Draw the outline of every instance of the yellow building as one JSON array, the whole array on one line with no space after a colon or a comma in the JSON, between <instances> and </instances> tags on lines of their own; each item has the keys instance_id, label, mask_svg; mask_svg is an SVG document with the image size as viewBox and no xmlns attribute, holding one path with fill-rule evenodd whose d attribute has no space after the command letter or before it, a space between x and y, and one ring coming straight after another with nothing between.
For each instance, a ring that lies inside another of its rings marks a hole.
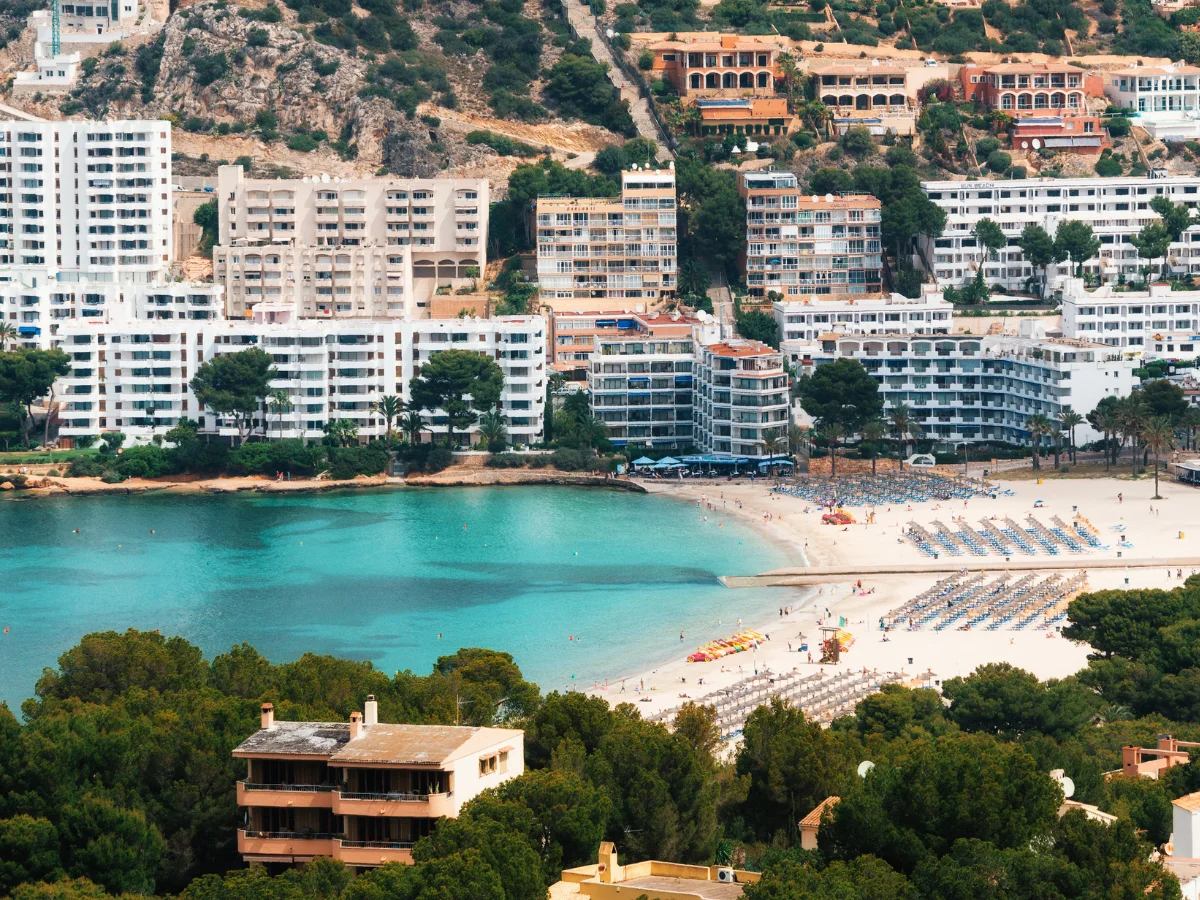
<instances>
[{"instance_id":1,"label":"yellow building","mask_svg":"<svg viewBox=\"0 0 1200 900\"><path fill-rule=\"evenodd\" d=\"M600 845L598 863L566 870L562 874L562 881L551 887L550 895L553 900L585 896L594 900L632 900L643 896L648 900L737 900L742 897L744 885L757 882L761 876L757 873L718 866L697 866L658 861L648 861L619 865L614 843L605 842Z\"/></svg>"}]
</instances>

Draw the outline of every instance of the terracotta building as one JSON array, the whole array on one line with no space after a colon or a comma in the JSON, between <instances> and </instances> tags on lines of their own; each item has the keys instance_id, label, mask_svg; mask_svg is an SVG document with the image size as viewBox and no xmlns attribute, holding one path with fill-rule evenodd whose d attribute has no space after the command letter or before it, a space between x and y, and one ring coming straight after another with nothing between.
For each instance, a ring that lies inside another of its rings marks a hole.
<instances>
[{"instance_id":1,"label":"terracotta building","mask_svg":"<svg viewBox=\"0 0 1200 900\"><path fill-rule=\"evenodd\" d=\"M430 831L439 817L456 817L464 804L483 791L523 773L523 731L497 728L390 724L378 722L378 704L370 695L362 713L352 712L349 722L276 722L272 703L262 704L261 728L233 750L233 757L246 760L247 775L237 786L237 800L246 817L238 833L238 849L245 862L289 866L325 855L354 868L373 867L389 862L412 862L412 844Z\"/></svg>"},{"instance_id":2,"label":"terracotta building","mask_svg":"<svg viewBox=\"0 0 1200 900\"><path fill-rule=\"evenodd\" d=\"M786 49L768 38L737 35L713 35L691 40L668 40L649 45L654 58L651 73L669 81L686 104L696 97L774 97L777 92L777 80L779 76L779 57Z\"/></svg>"}]
</instances>

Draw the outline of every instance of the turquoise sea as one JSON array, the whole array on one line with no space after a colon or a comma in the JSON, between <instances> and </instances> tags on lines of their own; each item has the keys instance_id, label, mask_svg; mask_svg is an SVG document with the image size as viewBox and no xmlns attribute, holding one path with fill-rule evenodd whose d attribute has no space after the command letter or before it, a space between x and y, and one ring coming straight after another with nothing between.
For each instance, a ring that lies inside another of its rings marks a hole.
<instances>
[{"instance_id":1,"label":"turquoise sea","mask_svg":"<svg viewBox=\"0 0 1200 900\"><path fill-rule=\"evenodd\" d=\"M277 663L310 651L372 661L387 673L406 668L425 675L437 657L467 645L511 652L525 674L548 691L634 673L680 656L679 630L686 648L731 631L738 616L752 623L798 597L794 589L728 590L717 583L717 575L759 572L791 563L784 551L737 523L678 500L624 492L553 487L350 491L317 495L133 496L0 501L0 697L14 709L31 693L39 673L86 632L133 627L183 635L210 656L244 640Z\"/></svg>"}]
</instances>

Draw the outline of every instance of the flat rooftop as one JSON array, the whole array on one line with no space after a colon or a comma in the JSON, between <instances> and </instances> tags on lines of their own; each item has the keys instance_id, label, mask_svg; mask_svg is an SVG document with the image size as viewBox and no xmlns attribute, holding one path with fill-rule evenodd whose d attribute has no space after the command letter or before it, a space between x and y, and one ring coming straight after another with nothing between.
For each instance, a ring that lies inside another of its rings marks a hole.
<instances>
[{"instance_id":1,"label":"flat rooftop","mask_svg":"<svg viewBox=\"0 0 1200 900\"><path fill-rule=\"evenodd\" d=\"M627 888L632 898L642 894L654 895L660 893L691 894L704 900L737 900L743 896L743 884L728 884L712 881L663 876L646 876L621 882L619 886L624 890Z\"/></svg>"},{"instance_id":2,"label":"flat rooftop","mask_svg":"<svg viewBox=\"0 0 1200 900\"><path fill-rule=\"evenodd\" d=\"M268 756L325 755L331 763L438 765L507 740L518 740L522 734L519 730L460 726L413 725L380 723L364 727L361 736L351 742L349 723L284 722L276 721L272 728L258 730L233 751L235 756L258 755Z\"/></svg>"}]
</instances>

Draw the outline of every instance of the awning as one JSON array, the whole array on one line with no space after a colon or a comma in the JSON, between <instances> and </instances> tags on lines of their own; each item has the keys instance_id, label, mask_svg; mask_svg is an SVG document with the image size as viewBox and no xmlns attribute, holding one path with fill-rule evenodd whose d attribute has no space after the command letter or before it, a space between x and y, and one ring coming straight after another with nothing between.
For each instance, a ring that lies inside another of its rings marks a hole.
<instances>
[{"instance_id":1,"label":"awning","mask_svg":"<svg viewBox=\"0 0 1200 900\"><path fill-rule=\"evenodd\" d=\"M18 333L24 335L40 335L40 328L35 326L18 326Z\"/></svg>"}]
</instances>

